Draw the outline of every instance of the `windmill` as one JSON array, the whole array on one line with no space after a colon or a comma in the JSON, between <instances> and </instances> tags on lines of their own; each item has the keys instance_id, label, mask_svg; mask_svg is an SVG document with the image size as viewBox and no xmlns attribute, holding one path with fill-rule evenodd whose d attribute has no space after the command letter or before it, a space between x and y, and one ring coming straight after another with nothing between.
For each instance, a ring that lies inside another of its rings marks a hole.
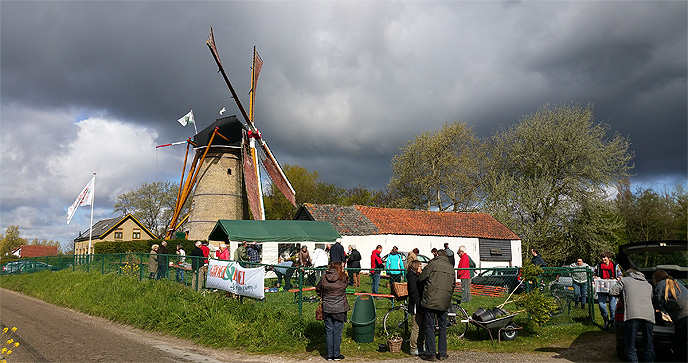
<instances>
[{"instance_id":1,"label":"windmill","mask_svg":"<svg viewBox=\"0 0 688 363\"><path fill-rule=\"evenodd\" d=\"M182 221L186 221L189 232L187 239L206 239L219 219L248 219L248 209L256 220L265 220L265 215L259 165L261 163L271 180L292 204L296 205L295 192L254 122L253 113L258 75L262 66L262 61L254 46L250 98L250 107L247 113L229 80L220 60L214 41L212 27L206 43L235 101L246 124L244 124L235 116L224 117L197 133L192 140L187 140L187 148L176 206L165 238L169 239L182 223L178 223L182 207L193 190L191 211ZM185 180L186 163L191 145L195 151L195 155Z\"/></svg>"}]
</instances>

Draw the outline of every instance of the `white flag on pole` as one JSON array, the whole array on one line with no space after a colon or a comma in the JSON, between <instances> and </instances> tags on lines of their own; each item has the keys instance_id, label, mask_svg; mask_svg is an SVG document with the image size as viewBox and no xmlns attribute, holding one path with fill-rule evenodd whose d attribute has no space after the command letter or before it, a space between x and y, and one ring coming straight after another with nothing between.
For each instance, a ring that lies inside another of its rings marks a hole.
<instances>
[{"instance_id":1,"label":"white flag on pole","mask_svg":"<svg viewBox=\"0 0 688 363\"><path fill-rule=\"evenodd\" d=\"M87 185L86 185L77 198L73 204L68 208L67 224L69 224L78 207L82 205L91 205L93 201L94 195L94 189L95 175Z\"/></svg>"},{"instance_id":2,"label":"white flag on pole","mask_svg":"<svg viewBox=\"0 0 688 363\"><path fill-rule=\"evenodd\" d=\"M193 123L195 124L193 113L192 109L191 111L181 118L177 120L181 125L185 127L189 123Z\"/></svg>"}]
</instances>

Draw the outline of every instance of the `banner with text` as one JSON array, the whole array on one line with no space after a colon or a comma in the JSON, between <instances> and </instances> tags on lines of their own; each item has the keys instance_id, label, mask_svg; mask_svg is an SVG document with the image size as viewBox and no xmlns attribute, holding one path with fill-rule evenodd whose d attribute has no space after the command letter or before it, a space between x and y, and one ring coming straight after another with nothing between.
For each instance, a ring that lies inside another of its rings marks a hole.
<instances>
[{"instance_id":1,"label":"banner with text","mask_svg":"<svg viewBox=\"0 0 688 363\"><path fill-rule=\"evenodd\" d=\"M264 285L265 271L263 267L255 268L244 268L234 261L230 261L210 259L209 262L206 287L220 289L240 295L263 299L264 297Z\"/></svg>"}]
</instances>

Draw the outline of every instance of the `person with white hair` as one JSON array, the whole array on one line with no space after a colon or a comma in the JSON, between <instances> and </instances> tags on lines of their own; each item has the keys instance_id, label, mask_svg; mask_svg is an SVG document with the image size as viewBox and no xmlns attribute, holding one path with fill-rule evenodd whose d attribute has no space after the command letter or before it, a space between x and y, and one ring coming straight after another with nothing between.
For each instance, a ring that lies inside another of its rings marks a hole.
<instances>
[{"instance_id":1,"label":"person with white hair","mask_svg":"<svg viewBox=\"0 0 688 363\"><path fill-rule=\"evenodd\" d=\"M470 301L471 297L470 290L471 276L469 268L470 268L470 258L466 252L466 248L463 244L458 248L458 253L460 257L459 261L458 266L457 278L461 280L462 294L462 302L466 302Z\"/></svg>"},{"instance_id":2,"label":"person with white hair","mask_svg":"<svg viewBox=\"0 0 688 363\"><path fill-rule=\"evenodd\" d=\"M230 258L230 254L226 244L222 242L219 246L219 250L216 253L216 255L217 259L222 260L229 260Z\"/></svg>"}]
</instances>

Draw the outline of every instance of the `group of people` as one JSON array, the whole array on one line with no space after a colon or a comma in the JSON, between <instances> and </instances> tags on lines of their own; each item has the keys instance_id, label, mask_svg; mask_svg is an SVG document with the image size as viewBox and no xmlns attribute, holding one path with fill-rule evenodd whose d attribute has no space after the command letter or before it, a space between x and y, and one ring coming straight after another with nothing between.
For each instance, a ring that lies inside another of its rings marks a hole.
<instances>
[{"instance_id":1,"label":"group of people","mask_svg":"<svg viewBox=\"0 0 688 363\"><path fill-rule=\"evenodd\" d=\"M422 359L428 361L443 360L447 358L447 318L456 279L454 267L447 256L447 250L436 250L432 260L423 268L421 262L416 258L411 257L406 270L402 268L402 273L406 272L409 297L408 311L411 316L412 326L412 333L410 342L411 354L420 355ZM349 282L349 277L344 271L344 263L340 261L331 261L324 276L316 286L316 292L322 299L325 327L327 360L340 360L344 358L340 351L343 328L350 307L346 295L346 288ZM382 261L372 258L379 257L382 247L378 246L371 256L371 267L382 265ZM438 338L435 342L435 321L438 325ZM418 251L416 248L412 253L417 256Z\"/></svg>"},{"instance_id":2,"label":"group of people","mask_svg":"<svg viewBox=\"0 0 688 363\"><path fill-rule=\"evenodd\" d=\"M170 264L167 246L167 241L162 241L160 245L154 243L151 247L151 250L149 254L148 269L150 279L162 279L167 277L169 262ZM185 252L183 249L182 245L177 245L176 255L180 257L175 261L180 265L185 263ZM175 277L176 282L184 281L184 271L181 269L177 269Z\"/></svg>"}]
</instances>

